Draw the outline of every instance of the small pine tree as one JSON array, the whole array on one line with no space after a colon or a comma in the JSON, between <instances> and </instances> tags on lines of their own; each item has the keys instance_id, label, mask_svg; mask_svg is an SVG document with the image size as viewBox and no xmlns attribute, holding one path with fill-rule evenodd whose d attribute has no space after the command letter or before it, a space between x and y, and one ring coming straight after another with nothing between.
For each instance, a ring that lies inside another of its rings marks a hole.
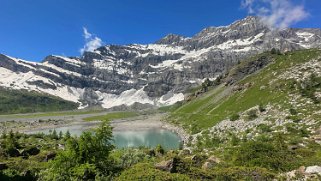
<instances>
[{"instance_id":1,"label":"small pine tree","mask_svg":"<svg viewBox=\"0 0 321 181\"><path fill-rule=\"evenodd\" d=\"M55 129L54 129L51 136L52 139L56 139L57 140L58 139L58 135Z\"/></svg>"},{"instance_id":2,"label":"small pine tree","mask_svg":"<svg viewBox=\"0 0 321 181\"><path fill-rule=\"evenodd\" d=\"M59 139L62 139L63 138L63 134L61 130L59 133Z\"/></svg>"},{"instance_id":3,"label":"small pine tree","mask_svg":"<svg viewBox=\"0 0 321 181\"><path fill-rule=\"evenodd\" d=\"M71 138L71 135L68 129L67 131L64 138L66 139L66 140Z\"/></svg>"}]
</instances>

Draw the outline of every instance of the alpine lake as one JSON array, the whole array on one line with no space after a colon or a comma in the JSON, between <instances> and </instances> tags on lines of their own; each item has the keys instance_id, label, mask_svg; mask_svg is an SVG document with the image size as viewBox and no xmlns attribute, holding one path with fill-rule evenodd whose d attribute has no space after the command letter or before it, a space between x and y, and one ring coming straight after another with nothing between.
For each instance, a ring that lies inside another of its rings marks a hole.
<instances>
[{"instance_id":1,"label":"alpine lake","mask_svg":"<svg viewBox=\"0 0 321 181\"><path fill-rule=\"evenodd\" d=\"M157 129L153 128L154 129L133 130L117 131L113 131L113 141L115 146L119 149L131 147L144 147L153 148L160 144L164 148L167 150L174 149L178 149L181 143L181 140L177 134L168 130L160 128ZM79 136L85 131L90 131L87 126L81 125L70 125L66 126L58 127L54 129L58 134L60 131L65 134L68 130L72 136ZM28 134L41 133L48 134L54 130L52 129L42 129L36 131L28 132Z\"/></svg>"}]
</instances>

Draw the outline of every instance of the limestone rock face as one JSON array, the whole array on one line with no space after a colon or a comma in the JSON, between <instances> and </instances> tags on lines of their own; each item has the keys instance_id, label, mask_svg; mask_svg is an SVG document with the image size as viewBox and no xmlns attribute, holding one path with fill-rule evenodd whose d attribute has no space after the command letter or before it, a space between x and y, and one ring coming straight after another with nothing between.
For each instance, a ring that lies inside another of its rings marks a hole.
<instances>
[{"instance_id":1,"label":"limestone rock face","mask_svg":"<svg viewBox=\"0 0 321 181\"><path fill-rule=\"evenodd\" d=\"M201 84L205 78L213 79L225 73L233 66L245 58L276 48L282 52L286 51L311 48L321 48L321 29L291 29L277 30L271 29L257 17L248 17L223 27L210 27L191 37L186 37L170 34L152 44L144 45L137 44L127 45L109 45L103 46L91 52L86 52L80 57L68 57L52 55L48 56L40 63L30 62L0 54L0 87L6 87L12 89L26 89L45 93L60 97L66 100L80 103L80 108L91 106L100 106L106 108L128 106L138 103L142 105L158 106L175 104L175 102L184 100L184 93L187 89ZM250 65L246 69L238 71L228 82L233 83L245 74L252 72L267 64L270 60L262 58Z\"/></svg>"}]
</instances>

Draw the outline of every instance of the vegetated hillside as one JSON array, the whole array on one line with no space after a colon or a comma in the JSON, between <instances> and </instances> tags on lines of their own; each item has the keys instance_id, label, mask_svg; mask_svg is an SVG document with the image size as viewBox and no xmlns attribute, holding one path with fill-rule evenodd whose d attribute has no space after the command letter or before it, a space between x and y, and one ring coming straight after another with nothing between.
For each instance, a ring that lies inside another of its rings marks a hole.
<instances>
[{"instance_id":1,"label":"vegetated hillside","mask_svg":"<svg viewBox=\"0 0 321 181\"><path fill-rule=\"evenodd\" d=\"M289 110L295 109L297 113L297 118L312 119L320 118L319 111L321 106L318 102L320 98L320 68L321 64L320 59L321 54L319 50L305 50L285 53L284 55L267 53L258 55L234 67L225 78L221 80L221 84L217 86L208 86L206 93L198 94L203 91L198 91L188 97L183 104L183 105L173 110L169 119L173 122L183 125L183 127L196 133L207 128L213 127L225 119L228 119L234 115L234 119L250 109L258 106L267 107L285 114L289 114Z\"/></svg>"},{"instance_id":2,"label":"vegetated hillside","mask_svg":"<svg viewBox=\"0 0 321 181\"><path fill-rule=\"evenodd\" d=\"M60 98L56 97L35 92L30 92L23 90L13 90L2 88L0 88L0 114L4 114L25 113L40 112L55 111L59 111L77 109L78 105L79 104L67 101Z\"/></svg>"},{"instance_id":3,"label":"vegetated hillside","mask_svg":"<svg viewBox=\"0 0 321 181\"><path fill-rule=\"evenodd\" d=\"M245 61L234 68L226 75L220 81L204 83L202 89L189 96L183 104L171 112L168 120L181 125L192 133L187 146L195 152L208 155L212 155L223 160L225 167L233 170L232 167L256 167L269 170L276 174L278 179L290 179L306 178L320 179L315 173L321 174L317 171L311 171L312 168L321 169L321 103L321 51L314 49L290 52L283 54L274 52L262 54ZM221 167L216 165L214 171Z\"/></svg>"}]
</instances>

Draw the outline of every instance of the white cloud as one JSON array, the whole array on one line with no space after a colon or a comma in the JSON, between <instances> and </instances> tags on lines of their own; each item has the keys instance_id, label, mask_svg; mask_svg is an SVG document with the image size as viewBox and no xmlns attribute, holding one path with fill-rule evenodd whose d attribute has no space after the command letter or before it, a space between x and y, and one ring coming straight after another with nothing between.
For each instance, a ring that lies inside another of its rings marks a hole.
<instances>
[{"instance_id":1,"label":"white cloud","mask_svg":"<svg viewBox=\"0 0 321 181\"><path fill-rule=\"evenodd\" d=\"M247 9L249 14L253 14L258 16L262 18L263 22L264 22L271 27L283 29L303 20L309 16L309 14L305 9L303 5L296 5L290 0L242 0L241 4L243 8Z\"/></svg>"},{"instance_id":2,"label":"white cloud","mask_svg":"<svg viewBox=\"0 0 321 181\"><path fill-rule=\"evenodd\" d=\"M99 37L95 36L88 31L86 27L83 27L83 35L85 39L85 43L84 47L80 49L80 53L82 54L86 51L92 52L93 51L103 45L103 42Z\"/></svg>"},{"instance_id":3,"label":"white cloud","mask_svg":"<svg viewBox=\"0 0 321 181\"><path fill-rule=\"evenodd\" d=\"M85 27L83 27L83 31L85 39L90 39L92 36L92 34L88 32L87 28Z\"/></svg>"}]
</instances>

